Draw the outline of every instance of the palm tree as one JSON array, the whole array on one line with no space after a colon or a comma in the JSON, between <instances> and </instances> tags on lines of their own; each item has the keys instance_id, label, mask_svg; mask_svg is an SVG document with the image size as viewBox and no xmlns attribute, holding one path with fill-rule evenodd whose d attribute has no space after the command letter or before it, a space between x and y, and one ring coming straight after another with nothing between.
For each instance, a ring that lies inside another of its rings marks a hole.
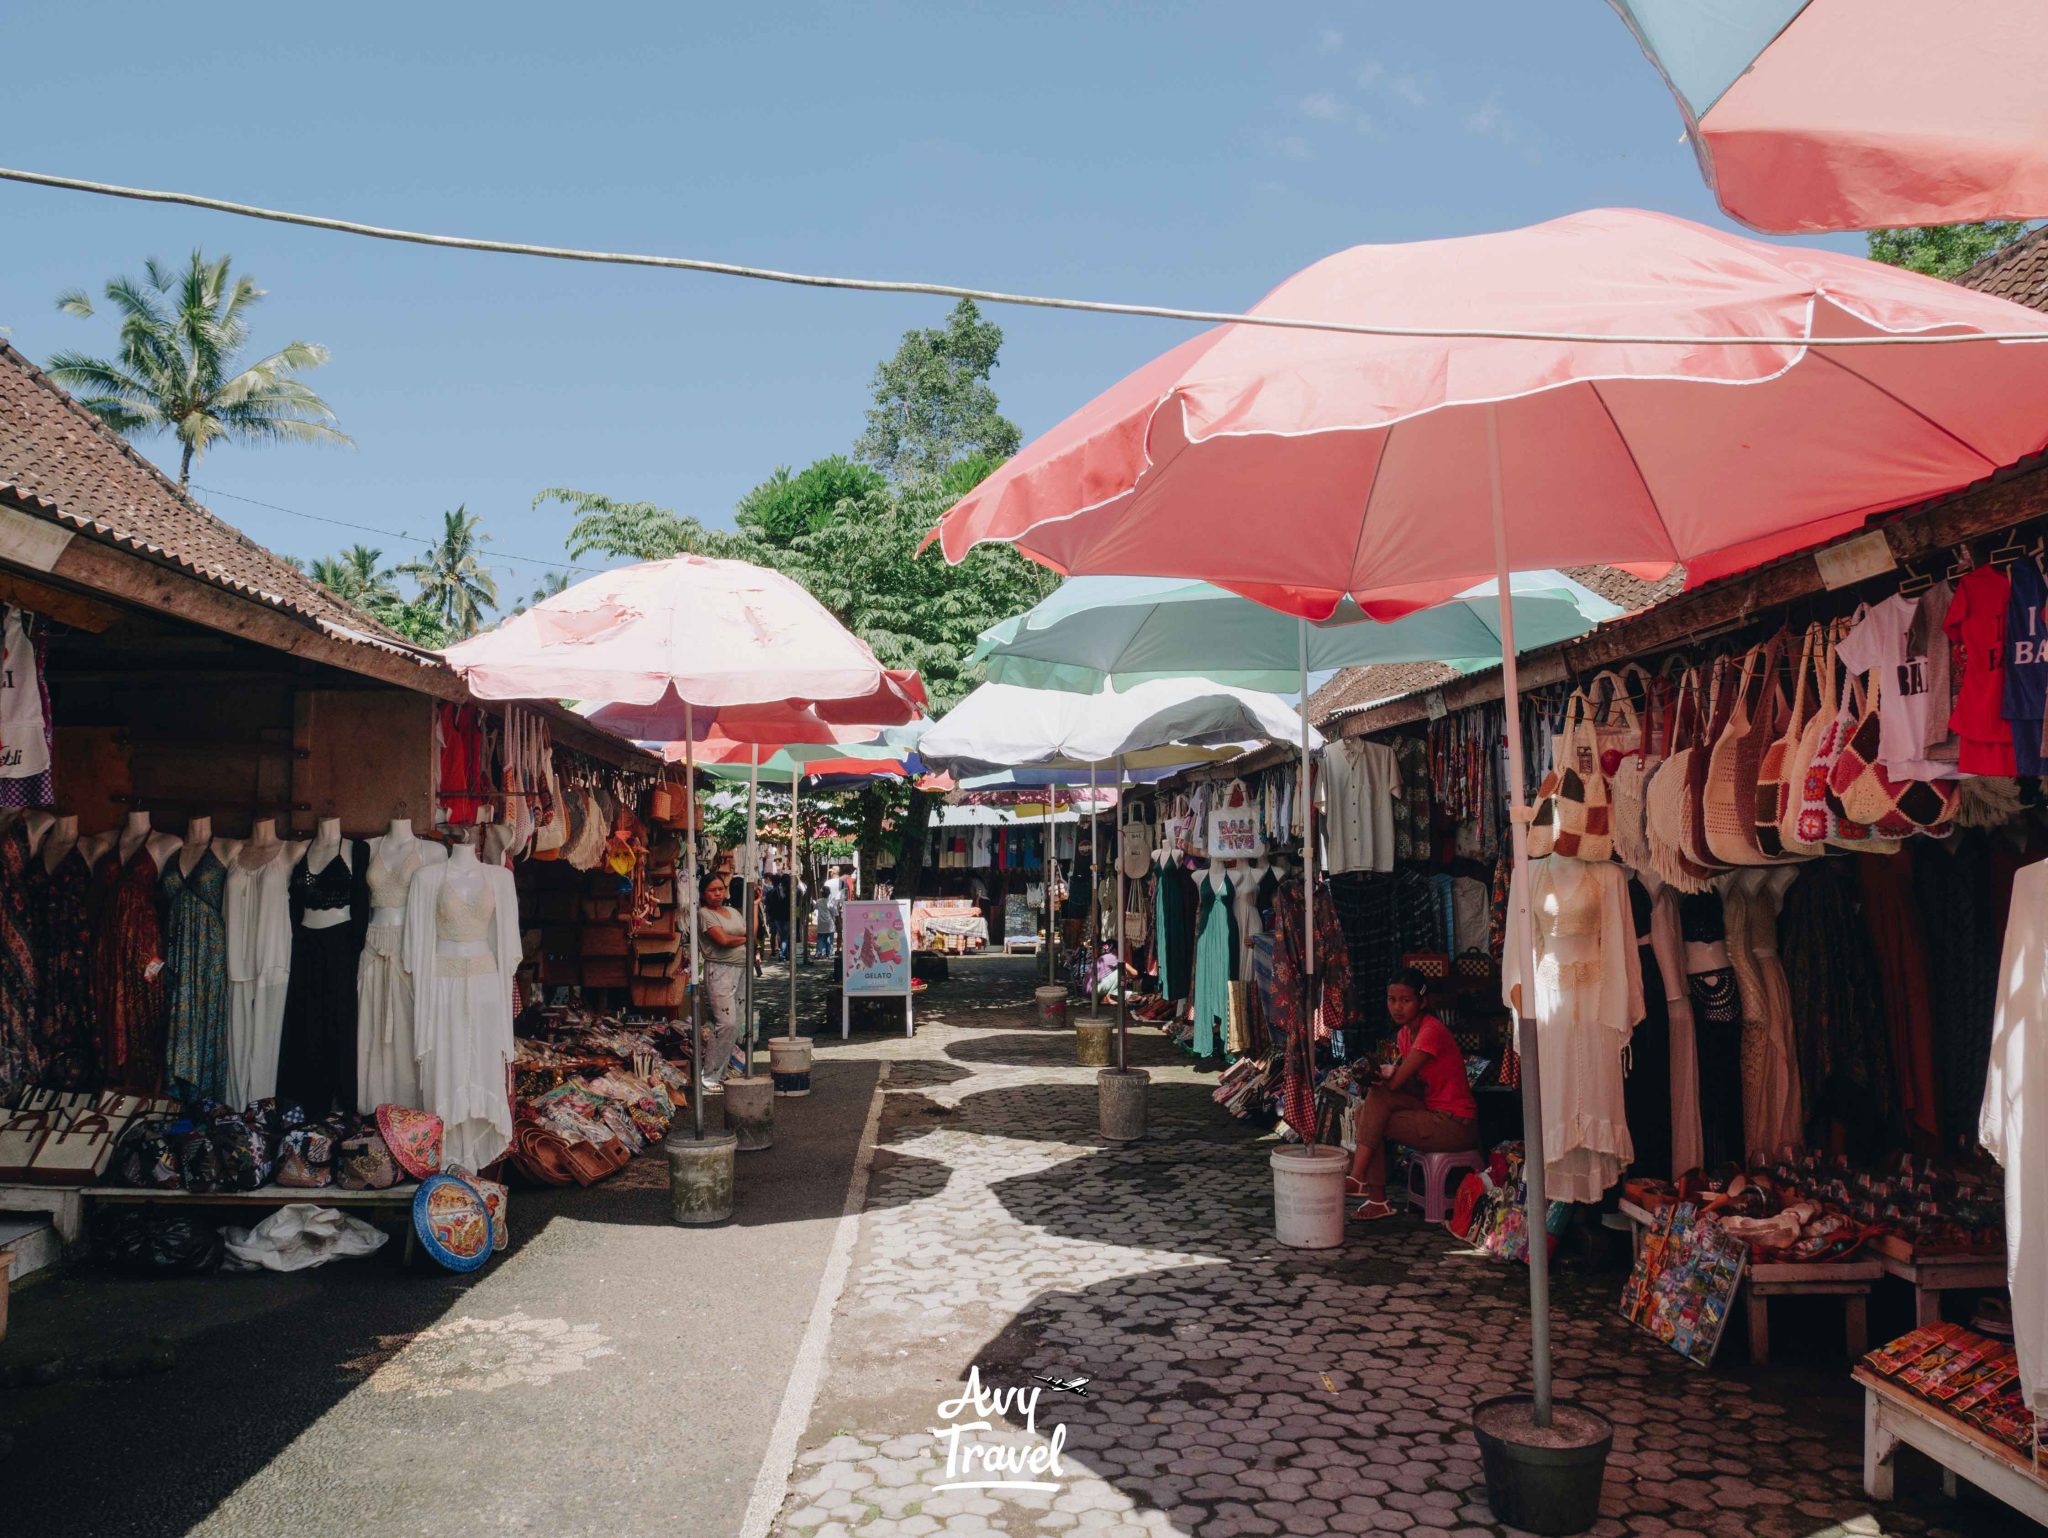
<instances>
[{"instance_id":1,"label":"palm tree","mask_svg":"<svg viewBox=\"0 0 2048 1538\"><path fill-rule=\"evenodd\" d=\"M464 505L445 513L442 537L428 548L421 560L400 565L397 572L414 578L419 584L421 598L459 638L467 638L480 628L485 610L498 604L497 582L481 559L481 547L490 537L477 532L481 516L468 514Z\"/></svg>"},{"instance_id":2,"label":"palm tree","mask_svg":"<svg viewBox=\"0 0 2048 1538\"><path fill-rule=\"evenodd\" d=\"M65 350L51 357L45 370L109 427L127 437L169 432L181 443L179 485L188 487L191 465L217 441L349 443L324 400L296 376L329 360L325 348L298 340L238 371L236 364L248 341L248 312L265 294L249 277L230 278L230 257L209 262L195 249L186 268L177 271L148 260L143 283L124 276L108 281L104 294L120 313L119 356L107 360ZM58 296L59 311L88 319L95 313L91 299L80 289Z\"/></svg>"},{"instance_id":3,"label":"palm tree","mask_svg":"<svg viewBox=\"0 0 2048 1538\"><path fill-rule=\"evenodd\" d=\"M566 590L569 584L568 573L558 570L548 572L535 587L531 593L510 611L514 616Z\"/></svg>"},{"instance_id":4,"label":"palm tree","mask_svg":"<svg viewBox=\"0 0 2048 1538\"><path fill-rule=\"evenodd\" d=\"M340 599L368 612L398 605L402 600L392 579L396 574L392 568L382 566L383 554L381 550L357 544L332 557L323 557L313 563L310 573L313 579Z\"/></svg>"}]
</instances>

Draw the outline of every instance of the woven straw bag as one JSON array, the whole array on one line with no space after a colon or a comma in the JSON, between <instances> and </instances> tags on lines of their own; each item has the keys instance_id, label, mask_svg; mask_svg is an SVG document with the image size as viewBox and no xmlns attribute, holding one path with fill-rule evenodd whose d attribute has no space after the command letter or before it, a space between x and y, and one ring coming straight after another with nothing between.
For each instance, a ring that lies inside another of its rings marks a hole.
<instances>
[{"instance_id":1,"label":"woven straw bag","mask_svg":"<svg viewBox=\"0 0 2048 1538\"><path fill-rule=\"evenodd\" d=\"M1695 746L1700 712L1698 671L1688 666L1680 676L1672 712L1671 751L1649 780L1645 794L1647 841L1652 871L1681 893L1707 890L1715 873L1704 869L1689 858L1683 846L1690 766L1699 749Z\"/></svg>"},{"instance_id":2,"label":"woven straw bag","mask_svg":"<svg viewBox=\"0 0 2048 1538\"><path fill-rule=\"evenodd\" d=\"M1713 662L1707 694L1707 705L1695 750L1688 761L1681 846L1688 860L1698 869L1717 875L1729 867L1716 858L1706 838L1706 791L1714 747L1725 732L1739 692L1733 680L1735 659L1724 655Z\"/></svg>"},{"instance_id":3,"label":"woven straw bag","mask_svg":"<svg viewBox=\"0 0 2048 1538\"><path fill-rule=\"evenodd\" d=\"M1669 690L1664 680L1644 675L1644 701L1640 718L1642 727L1638 750L1623 755L1609 778L1610 812L1616 859L1630 869L1647 873L1656 871L1648 842L1647 795L1649 781L1667 753L1671 721Z\"/></svg>"},{"instance_id":4,"label":"woven straw bag","mask_svg":"<svg viewBox=\"0 0 2048 1538\"><path fill-rule=\"evenodd\" d=\"M1786 706L1780 680L1790 636L1782 632L1754 648L1744 659L1736 699L1726 728L1716 744L1706 793L1707 839L1715 858L1734 867L1775 863L1780 853L1775 836L1768 851L1759 842L1757 809L1762 760L1778 734Z\"/></svg>"},{"instance_id":5,"label":"woven straw bag","mask_svg":"<svg viewBox=\"0 0 2048 1538\"><path fill-rule=\"evenodd\" d=\"M1817 689L1808 692L1826 641L1825 628L1817 623L1808 627L1802 639L1795 677L1793 697L1759 763L1756 809L1757 844L1764 853L1785 859L1818 857L1824 846L1800 841L1796 835L1799 777L1798 765L1801 742L1814 714Z\"/></svg>"}]
</instances>

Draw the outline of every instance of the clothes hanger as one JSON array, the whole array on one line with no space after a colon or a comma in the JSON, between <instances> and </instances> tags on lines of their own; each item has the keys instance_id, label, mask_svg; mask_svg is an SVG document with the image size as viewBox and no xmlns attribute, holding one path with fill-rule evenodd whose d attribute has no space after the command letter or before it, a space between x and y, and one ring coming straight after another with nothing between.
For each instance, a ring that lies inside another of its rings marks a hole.
<instances>
[{"instance_id":1,"label":"clothes hanger","mask_svg":"<svg viewBox=\"0 0 2048 1538\"><path fill-rule=\"evenodd\" d=\"M1913 598L1925 593L1933 586L1934 578L1925 568L1916 568L1911 562L1903 563L1906 575L1899 585L1897 591L1899 596Z\"/></svg>"}]
</instances>

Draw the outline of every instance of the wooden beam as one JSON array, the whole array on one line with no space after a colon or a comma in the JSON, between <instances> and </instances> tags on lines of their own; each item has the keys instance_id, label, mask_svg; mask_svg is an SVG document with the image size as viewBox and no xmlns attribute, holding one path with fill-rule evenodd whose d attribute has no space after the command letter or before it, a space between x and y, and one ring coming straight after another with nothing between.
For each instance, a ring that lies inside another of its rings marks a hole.
<instances>
[{"instance_id":1,"label":"wooden beam","mask_svg":"<svg viewBox=\"0 0 2048 1538\"><path fill-rule=\"evenodd\" d=\"M78 593L43 582L9 568L0 567L0 602L20 606L79 631L100 635L122 621L125 616L122 610Z\"/></svg>"},{"instance_id":2,"label":"wooden beam","mask_svg":"<svg viewBox=\"0 0 2048 1538\"><path fill-rule=\"evenodd\" d=\"M1827 591L1814 555L1869 534L1869 527L1746 573L1677 595L1639 614L1614 621L1583 637L1522 654L1519 683L1525 691L1583 675L1618 662L1686 644L1689 640L1740 625L1762 613ZM1877 525L1897 562L1920 560L1959 544L2048 515L2048 468L2036 461L1945 500L1908 509ZM1337 719L1324 728L1328 737L1355 737L1428 720L1432 695L1441 695L1446 710L1455 711L1502 698L1500 669L1492 668Z\"/></svg>"}]
</instances>

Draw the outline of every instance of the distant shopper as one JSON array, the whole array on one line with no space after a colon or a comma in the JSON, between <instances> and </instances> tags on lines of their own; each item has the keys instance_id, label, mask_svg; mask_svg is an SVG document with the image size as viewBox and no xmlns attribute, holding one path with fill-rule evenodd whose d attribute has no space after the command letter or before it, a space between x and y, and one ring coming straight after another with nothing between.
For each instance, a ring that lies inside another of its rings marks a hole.
<instances>
[{"instance_id":1,"label":"distant shopper","mask_svg":"<svg viewBox=\"0 0 2048 1538\"><path fill-rule=\"evenodd\" d=\"M1356 1149L1346 1195L1363 1199L1351 1215L1354 1220L1369 1221L1390 1217L1394 1210L1385 1198L1388 1140L1429 1152L1460 1152L1475 1149L1478 1143L1477 1108L1457 1042L1438 1018L1423 1011L1429 981L1413 967L1395 971L1386 990L1387 1013L1397 1029L1398 1062L1371 1088L1356 1115Z\"/></svg>"},{"instance_id":2,"label":"distant shopper","mask_svg":"<svg viewBox=\"0 0 2048 1538\"><path fill-rule=\"evenodd\" d=\"M785 959L788 954L792 908L789 875L776 873L766 877L762 887L767 928L773 957L778 960Z\"/></svg>"}]
</instances>

